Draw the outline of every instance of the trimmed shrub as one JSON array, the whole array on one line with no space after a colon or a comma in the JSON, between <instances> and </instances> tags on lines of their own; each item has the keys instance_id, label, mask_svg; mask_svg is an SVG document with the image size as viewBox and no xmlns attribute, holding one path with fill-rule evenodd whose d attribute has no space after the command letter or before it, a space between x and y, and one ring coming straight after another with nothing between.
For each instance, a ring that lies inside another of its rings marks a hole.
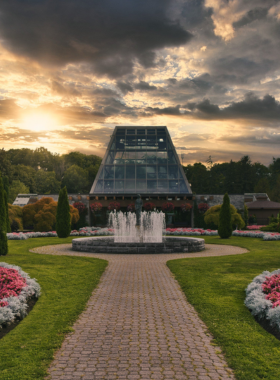
<instances>
[{"instance_id":1,"label":"trimmed shrub","mask_svg":"<svg viewBox=\"0 0 280 380\"><path fill-rule=\"evenodd\" d=\"M207 224L213 223L216 227L219 225L219 220L220 212L222 205L215 205L217 206L213 206L204 214L204 219ZM239 229L243 228L245 224L240 214L239 214L234 206L230 204L231 220L232 227L237 225Z\"/></svg>"},{"instance_id":2,"label":"trimmed shrub","mask_svg":"<svg viewBox=\"0 0 280 380\"><path fill-rule=\"evenodd\" d=\"M12 231L23 230L23 211L21 207L19 206L8 204L8 210L9 222Z\"/></svg>"},{"instance_id":3,"label":"trimmed shrub","mask_svg":"<svg viewBox=\"0 0 280 380\"><path fill-rule=\"evenodd\" d=\"M226 239L224 238L229 238L232 234L232 224L231 217L230 200L228 195L226 192L223 199L223 203L220 210L219 216L218 233L221 238Z\"/></svg>"},{"instance_id":4,"label":"trimmed shrub","mask_svg":"<svg viewBox=\"0 0 280 380\"><path fill-rule=\"evenodd\" d=\"M56 221L56 231L59 238L65 238L69 236L71 231L71 222L70 209L67 190L65 185L65 187L59 191L59 197L57 206ZM76 210L77 212L78 214L78 210Z\"/></svg>"},{"instance_id":5,"label":"trimmed shrub","mask_svg":"<svg viewBox=\"0 0 280 380\"><path fill-rule=\"evenodd\" d=\"M243 227L247 228L249 215L248 213L248 209L245 203L244 204L244 218L245 226Z\"/></svg>"},{"instance_id":6,"label":"trimmed shrub","mask_svg":"<svg viewBox=\"0 0 280 380\"><path fill-rule=\"evenodd\" d=\"M4 189L3 183L2 176L0 176L0 255L6 255L8 252L8 246L6 233L7 231L7 223L6 212L7 208L5 200L5 195L6 193Z\"/></svg>"}]
</instances>

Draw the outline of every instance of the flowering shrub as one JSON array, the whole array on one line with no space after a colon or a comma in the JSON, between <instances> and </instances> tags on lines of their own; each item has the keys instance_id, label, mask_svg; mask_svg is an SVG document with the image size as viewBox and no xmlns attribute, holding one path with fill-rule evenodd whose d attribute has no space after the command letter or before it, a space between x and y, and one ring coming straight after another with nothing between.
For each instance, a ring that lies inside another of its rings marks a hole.
<instances>
[{"instance_id":1,"label":"flowering shrub","mask_svg":"<svg viewBox=\"0 0 280 380\"><path fill-rule=\"evenodd\" d=\"M25 317L27 313L28 304L26 302L33 297L38 298L40 294L40 287L34 278L32 280L26 272L22 271L20 267L1 262L0 265L0 326L4 324L13 322L16 318L21 319Z\"/></svg>"},{"instance_id":2,"label":"flowering shrub","mask_svg":"<svg viewBox=\"0 0 280 380\"><path fill-rule=\"evenodd\" d=\"M143 207L144 207L144 210L147 211L151 211L155 209L156 207L154 203L150 202L146 202Z\"/></svg>"},{"instance_id":3,"label":"flowering shrub","mask_svg":"<svg viewBox=\"0 0 280 380\"><path fill-rule=\"evenodd\" d=\"M272 307L280 306L280 274L276 274L270 277L266 277L266 279L263 283L262 285L262 289L265 294L267 294L265 298L271 301L272 303Z\"/></svg>"},{"instance_id":4,"label":"flowering shrub","mask_svg":"<svg viewBox=\"0 0 280 380\"><path fill-rule=\"evenodd\" d=\"M85 204L84 204L81 202L74 202L73 205L74 208L78 209L80 215L86 212L86 208Z\"/></svg>"},{"instance_id":5,"label":"flowering shrub","mask_svg":"<svg viewBox=\"0 0 280 380\"><path fill-rule=\"evenodd\" d=\"M127 207L127 211L130 212L134 212L135 210L135 204L131 203L133 204L129 204Z\"/></svg>"},{"instance_id":6,"label":"flowering shrub","mask_svg":"<svg viewBox=\"0 0 280 380\"><path fill-rule=\"evenodd\" d=\"M165 232L165 235L170 235L175 236L182 235L197 236L202 235L213 236L217 236L218 234L217 230L209 230L211 229L206 230L198 228L167 228Z\"/></svg>"},{"instance_id":7,"label":"flowering shrub","mask_svg":"<svg viewBox=\"0 0 280 380\"><path fill-rule=\"evenodd\" d=\"M188 203L185 203L181 205L181 208L182 212L188 212L192 209L192 205Z\"/></svg>"},{"instance_id":8,"label":"flowering shrub","mask_svg":"<svg viewBox=\"0 0 280 380\"><path fill-rule=\"evenodd\" d=\"M166 203L162 204L162 211L165 212L171 212L173 211L175 206L174 205L172 202L164 202Z\"/></svg>"},{"instance_id":9,"label":"flowering shrub","mask_svg":"<svg viewBox=\"0 0 280 380\"><path fill-rule=\"evenodd\" d=\"M0 267L0 299L6 298L12 296L18 296L22 289L22 288L26 286L26 279L20 276L18 272L14 269L11 269Z\"/></svg>"},{"instance_id":10,"label":"flowering shrub","mask_svg":"<svg viewBox=\"0 0 280 380\"><path fill-rule=\"evenodd\" d=\"M94 212L92 213L97 212L102 210L102 204L99 202L95 202L90 205L91 211Z\"/></svg>"},{"instance_id":11,"label":"flowering shrub","mask_svg":"<svg viewBox=\"0 0 280 380\"><path fill-rule=\"evenodd\" d=\"M115 201L111 202L110 202L108 206L108 210L110 211L114 211L114 210L118 211L120 208L120 203Z\"/></svg>"},{"instance_id":12,"label":"flowering shrub","mask_svg":"<svg viewBox=\"0 0 280 380\"><path fill-rule=\"evenodd\" d=\"M260 320L264 320L265 319L269 320L271 326L277 328L280 332L280 286L279 288L280 280L280 269L271 272L265 271L260 275L256 276L246 289L246 298L244 302L246 306L251 312L251 314Z\"/></svg>"},{"instance_id":13,"label":"flowering shrub","mask_svg":"<svg viewBox=\"0 0 280 380\"><path fill-rule=\"evenodd\" d=\"M252 226L247 226L247 229L250 230L261 230L259 229L266 226L263 225L250 225Z\"/></svg>"},{"instance_id":14,"label":"flowering shrub","mask_svg":"<svg viewBox=\"0 0 280 380\"><path fill-rule=\"evenodd\" d=\"M206 203L200 203L199 202L198 207L199 212L204 213L209 209L209 205Z\"/></svg>"}]
</instances>

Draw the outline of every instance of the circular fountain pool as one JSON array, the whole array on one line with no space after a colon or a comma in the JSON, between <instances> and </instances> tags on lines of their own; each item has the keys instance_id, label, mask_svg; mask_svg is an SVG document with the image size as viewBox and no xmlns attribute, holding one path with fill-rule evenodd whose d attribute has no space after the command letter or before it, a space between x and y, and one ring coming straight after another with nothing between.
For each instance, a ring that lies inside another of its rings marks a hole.
<instances>
[{"instance_id":1,"label":"circular fountain pool","mask_svg":"<svg viewBox=\"0 0 280 380\"><path fill-rule=\"evenodd\" d=\"M125 253L130 254L135 253L139 254L162 253L175 253L198 252L205 249L205 240L200 238L172 237L165 237L162 242L115 242L113 236L111 237L93 237L74 239L72 241L72 249L75 251L98 253Z\"/></svg>"}]
</instances>

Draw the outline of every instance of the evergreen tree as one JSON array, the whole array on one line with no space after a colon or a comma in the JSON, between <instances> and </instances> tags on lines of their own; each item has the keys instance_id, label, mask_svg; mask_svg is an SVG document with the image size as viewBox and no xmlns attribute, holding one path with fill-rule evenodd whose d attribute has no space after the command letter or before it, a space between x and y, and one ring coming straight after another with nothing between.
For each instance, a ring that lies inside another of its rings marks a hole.
<instances>
[{"instance_id":1,"label":"evergreen tree","mask_svg":"<svg viewBox=\"0 0 280 380\"><path fill-rule=\"evenodd\" d=\"M245 203L244 204L244 216L245 228L247 228L248 222L248 209Z\"/></svg>"},{"instance_id":2,"label":"evergreen tree","mask_svg":"<svg viewBox=\"0 0 280 380\"><path fill-rule=\"evenodd\" d=\"M11 228L9 218L8 200L9 198L9 181L7 176L3 176L3 180L4 192L4 199L6 207L6 230L7 232L11 232Z\"/></svg>"},{"instance_id":3,"label":"evergreen tree","mask_svg":"<svg viewBox=\"0 0 280 380\"><path fill-rule=\"evenodd\" d=\"M2 176L0 176L0 255L6 255L8 252L8 246L6 233L7 229L6 212L6 208L5 199L6 193L4 189Z\"/></svg>"},{"instance_id":4,"label":"evergreen tree","mask_svg":"<svg viewBox=\"0 0 280 380\"><path fill-rule=\"evenodd\" d=\"M227 192L224 196L222 205L219 216L218 233L221 238L229 238L232 234L231 212L230 207L230 200L228 195Z\"/></svg>"},{"instance_id":5,"label":"evergreen tree","mask_svg":"<svg viewBox=\"0 0 280 380\"><path fill-rule=\"evenodd\" d=\"M56 231L58 235L59 238L65 238L69 236L71 231L71 222L70 209L67 190L65 185L65 187L64 188L60 190L57 208L56 221Z\"/></svg>"}]
</instances>

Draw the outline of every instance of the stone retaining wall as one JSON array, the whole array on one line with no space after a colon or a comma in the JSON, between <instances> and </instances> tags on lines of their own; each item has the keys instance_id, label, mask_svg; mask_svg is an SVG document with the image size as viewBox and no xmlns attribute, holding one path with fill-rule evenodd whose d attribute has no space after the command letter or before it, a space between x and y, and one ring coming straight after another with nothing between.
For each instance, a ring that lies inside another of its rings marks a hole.
<instances>
[{"instance_id":1,"label":"stone retaining wall","mask_svg":"<svg viewBox=\"0 0 280 380\"><path fill-rule=\"evenodd\" d=\"M89 237L87 238L72 239L72 249L75 251L98 253L141 253L145 254L156 253L175 253L198 252L205 249L205 243L204 239L198 238L170 237L165 237L163 243L114 243L114 237Z\"/></svg>"}]
</instances>

